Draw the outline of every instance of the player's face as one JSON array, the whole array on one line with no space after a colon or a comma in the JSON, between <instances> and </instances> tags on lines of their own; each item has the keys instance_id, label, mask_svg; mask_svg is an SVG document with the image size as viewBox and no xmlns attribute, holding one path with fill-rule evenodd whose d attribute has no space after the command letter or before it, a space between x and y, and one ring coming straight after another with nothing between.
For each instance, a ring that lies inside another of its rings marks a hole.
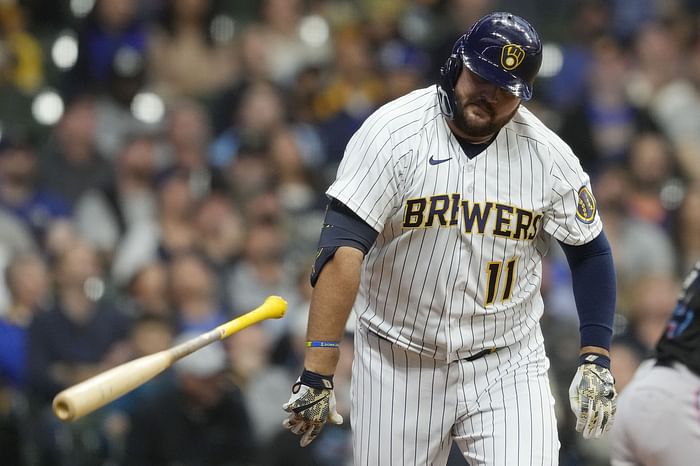
<instances>
[{"instance_id":1,"label":"player's face","mask_svg":"<svg viewBox=\"0 0 700 466\"><path fill-rule=\"evenodd\" d=\"M481 78L465 67L462 71L455 86L456 107L454 120L450 121L452 129L460 136L474 143L487 141L507 123L512 118L520 103L520 99L507 91Z\"/></svg>"}]
</instances>

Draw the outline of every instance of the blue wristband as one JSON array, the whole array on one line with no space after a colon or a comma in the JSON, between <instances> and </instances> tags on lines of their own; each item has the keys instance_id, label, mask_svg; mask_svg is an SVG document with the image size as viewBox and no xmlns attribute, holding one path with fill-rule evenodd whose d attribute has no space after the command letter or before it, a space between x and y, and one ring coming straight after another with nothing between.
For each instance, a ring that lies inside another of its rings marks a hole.
<instances>
[{"instance_id":1,"label":"blue wristband","mask_svg":"<svg viewBox=\"0 0 700 466\"><path fill-rule=\"evenodd\" d=\"M331 341L321 341L311 340L306 342L306 346L309 347L313 347L334 348L339 348L339 342Z\"/></svg>"},{"instance_id":2,"label":"blue wristband","mask_svg":"<svg viewBox=\"0 0 700 466\"><path fill-rule=\"evenodd\" d=\"M599 366L603 367L609 370L611 365L609 357L601 354L588 352L590 353L585 353L579 356L579 365L586 364L595 364Z\"/></svg>"}]
</instances>

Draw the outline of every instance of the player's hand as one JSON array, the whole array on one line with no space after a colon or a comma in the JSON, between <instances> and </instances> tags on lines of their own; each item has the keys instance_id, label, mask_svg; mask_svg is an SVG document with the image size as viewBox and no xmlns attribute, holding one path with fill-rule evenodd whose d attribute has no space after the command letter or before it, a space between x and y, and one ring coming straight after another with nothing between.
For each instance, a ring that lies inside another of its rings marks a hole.
<instances>
[{"instance_id":1,"label":"player's hand","mask_svg":"<svg viewBox=\"0 0 700 466\"><path fill-rule=\"evenodd\" d=\"M614 378L608 368L591 362L583 362L578 368L569 389L569 397L571 408L577 418L576 431L582 432L585 439L598 438L608 431L612 425L616 410L617 395L614 385ZM609 358L603 357L609 362Z\"/></svg>"},{"instance_id":2,"label":"player's hand","mask_svg":"<svg viewBox=\"0 0 700 466\"><path fill-rule=\"evenodd\" d=\"M327 421L337 425L342 424L343 418L336 410L336 401L333 389L332 377L327 377L305 370L292 388L292 394L290 400L283 405L283 409L289 413L289 417L283 421L283 426L296 435L301 435L300 445L304 447L311 443L318 435Z\"/></svg>"}]
</instances>

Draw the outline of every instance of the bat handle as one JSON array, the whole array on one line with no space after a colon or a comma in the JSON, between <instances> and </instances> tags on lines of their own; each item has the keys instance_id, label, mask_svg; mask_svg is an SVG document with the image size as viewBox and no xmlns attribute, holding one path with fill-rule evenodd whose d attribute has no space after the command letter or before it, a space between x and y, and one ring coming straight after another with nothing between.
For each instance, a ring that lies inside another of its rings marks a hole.
<instances>
[{"instance_id":1,"label":"bat handle","mask_svg":"<svg viewBox=\"0 0 700 466\"><path fill-rule=\"evenodd\" d=\"M269 296L259 307L230 321L223 324L208 332L171 348L172 363L217 340L222 340L239 331L247 327L269 318L281 318L285 313L287 306L287 302L282 298L278 296Z\"/></svg>"},{"instance_id":2,"label":"bat handle","mask_svg":"<svg viewBox=\"0 0 700 466\"><path fill-rule=\"evenodd\" d=\"M220 339L226 338L236 332L261 321L272 318L277 319L283 317L287 308L287 302L282 297L272 295L268 297L259 307L231 321L221 325L214 330L220 334Z\"/></svg>"}]
</instances>

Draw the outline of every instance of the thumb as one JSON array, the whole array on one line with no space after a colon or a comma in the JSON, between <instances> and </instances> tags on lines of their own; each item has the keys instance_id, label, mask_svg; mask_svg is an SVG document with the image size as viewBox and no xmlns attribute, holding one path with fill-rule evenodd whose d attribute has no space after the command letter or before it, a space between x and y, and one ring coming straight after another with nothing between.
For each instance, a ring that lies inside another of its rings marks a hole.
<instances>
[{"instance_id":1,"label":"thumb","mask_svg":"<svg viewBox=\"0 0 700 466\"><path fill-rule=\"evenodd\" d=\"M332 424L334 424L338 425L342 424L344 420L342 416L335 411L331 411L329 414L328 419Z\"/></svg>"}]
</instances>

